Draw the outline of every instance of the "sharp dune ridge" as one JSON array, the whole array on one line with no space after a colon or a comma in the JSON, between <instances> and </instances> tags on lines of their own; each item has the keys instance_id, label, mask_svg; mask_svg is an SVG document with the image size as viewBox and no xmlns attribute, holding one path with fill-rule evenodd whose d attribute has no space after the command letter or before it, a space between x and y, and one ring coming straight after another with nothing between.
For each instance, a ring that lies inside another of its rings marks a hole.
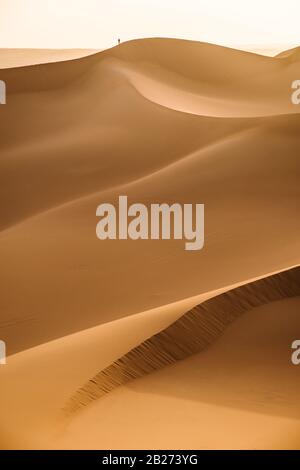
<instances>
[{"instance_id":1,"label":"sharp dune ridge","mask_svg":"<svg viewBox=\"0 0 300 470\"><path fill-rule=\"evenodd\" d=\"M77 391L65 408L66 413L72 413L110 392L117 387L167 366L171 365L203 350L219 338L228 326L244 313L256 307L286 298L300 296L300 266L287 271L261 279L234 289L206 301L192 309L171 325L135 348L91 379L82 388Z\"/></svg>"},{"instance_id":2,"label":"sharp dune ridge","mask_svg":"<svg viewBox=\"0 0 300 470\"><path fill-rule=\"evenodd\" d=\"M169 169L176 167L178 165L185 165L189 159L201 158L201 152L209 151L221 146L237 137L241 137L260 127L257 121L253 119L253 125L249 121L235 131L222 137L212 143L208 143L200 148L190 153L179 156L177 160L173 161L150 172L133 179L120 184L106 188L98 189L83 195L74 195L74 198L64 201L59 201L57 205L46 207L41 211L25 217L7 226L5 224L1 229L1 221L0 224L0 234L7 231L12 230L17 226L24 223L30 219L38 218L49 212L62 209L67 206L73 205L79 202L92 197L97 196L104 198L106 194L109 195L113 192L125 193L127 189L133 185L142 183L154 177L164 173L167 173ZM274 127L280 125L274 116ZM297 125L300 118L294 117L295 125ZM291 121L291 127L294 125Z\"/></svg>"},{"instance_id":3,"label":"sharp dune ridge","mask_svg":"<svg viewBox=\"0 0 300 470\"><path fill-rule=\"evenodd\" d=\"M158 174L166 172L171 168L177 165L183 165L190 159L197 158L201 158L201 152L205 152L223 145L228 141L229 143L233 138L245 136L255 130L264 129L271 131L276 130L279 132L288 132L292 135L298 131L300 120L300 115L288 115L274 116L267 118L244 118L241 123L241 119L232 118L230 124L220 131L220 137L215 136L213 143L208 137L207 142L201 142L201 147L187 154L179 155L175 161L168 162L158 168L154 168L151 172L147 172L127 181L118 183L107 188L97 189L93 188L92 192L88 192L83 194L73 194L71 199L65 198L56 202L56 205L43 207L41 211L27 214L22 218L7 225L4 217L2 220L4 224L1 228L0 220L0 233L12 229L17 225L24 223L31 218L38 217L50 211L54 211L62 208L67 205L71 205L90 197L95 196L103 197L113 191L119 191L120 193L126 191L127 187L140 183ZM207 125L210 126L214 123L209 123L209 117ZM18 149L13 152L18 154Z\"/></svg>"}]
</instances>

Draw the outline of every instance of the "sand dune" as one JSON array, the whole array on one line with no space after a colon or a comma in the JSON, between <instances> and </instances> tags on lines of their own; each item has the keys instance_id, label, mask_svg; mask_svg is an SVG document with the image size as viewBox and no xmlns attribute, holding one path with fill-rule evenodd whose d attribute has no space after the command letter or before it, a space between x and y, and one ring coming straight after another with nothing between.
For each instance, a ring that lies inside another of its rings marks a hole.
<instances>
[{"instance_id":1,"label":"sand dune","mask_svg":"<svg viewBox=\"0 0 300 470\"><path fill-rule=\"evenodd\" d=\"M105 367L156 333L163 330L195 305L210 298L216 299L219 306L219 295L230 290L239 288L239 284L235 286L228 286L223 289L154 310L135 315L63 338L9 357L9 366L1 371L2 376L1 399L2 403L12 403L14 408L2 406L1 415L0 444L10 436L10 447L39 448L63 446L71 438L74 416L70 422L66 409L75 393L91 376L96 374L100 367ZM293 295L298 288L297 271L293 269L292 273L273 274L274 280L252 280L242 288L242 294L248 297L246 307L254 306L250 293L256 292L254 303L273 299L277 296ZM198 343L206 339L206 333L199 327ZM87 411L81 412L79 419L85 421ZM113 433L120 432L114 427L108 427ZM231 294L225 298L231 306ZM287 281L294 278L297 283L292 282L290 287ZM78 443L79 436L77 435L75 445L87 445ZM115 446L122 442L118 436ZM242 405L247 408L247 398ZM252 289L253 281L256 288ZM229 321L234 318L229 316ZM211 319L207 319L208 325ZM78 421L76 416L75 425Z\"/></svg>"},{"instance_id":2,"label":"sand dune","mask_svg":"<svg viewBox=\"0 0 300 470\"><path fill-rule=\"evenodd\" d=\"M111 448L132 444L136 435L133 429L126 440L114 421L107 428L116 439L105 438L96 423L100 413L107 419L104 402L119 413L114 397L123 396L130 404L136 395L123 387L79 413L73 424L65 421L63 409L72 397L90 378L178 320L180 333L184 333L184 314L197 305L229 290L298 266L300 262L299 182L300 118L297 106L291 104L291 82L297 78L300 57L294 52L275 57L266 57L213 45L179 40L151 39L130 42L109 50L82 57L83 51L62 52L59 57L52 52L0 52L0 78L7 83L7 105L0 107L0 259L0 337L7 342L9 366L0 370L1 417L0 445L18 448L69 446L85 447L109 444ZM127 194L130 202L205 203L205 247L201 252L185 252L183 241L99 241L95 236L97 206L103 202L116 203L119 194ZM260 410L249 406L248 396L243 390L240 411L236 394L231 411L217 396L211 405L206 404L208 391L201 402L189 407L188 393L184 401L187 413L196 413L195 426L199 426L201 414L208 417L212 437L219 411L224 420L250 422L263 428L262 441L279 447L279 431L273 432L275 422L284 429L297 430L299 425L287 413L263 417ZM170 414L182 399L170 397L168 389L153 400L145 385L166 372L162 371L129 387L146 388L139 406L157 406L157 413L168 401ZM192 445L218 446L222 439L192 440L192 426L187 434ZM232 432L238 446L256 445L253 426L253 439ZM172 433L168 442L159 436L153 445L177 446L178 439ZM267 306L258 308L274 310L274 318L281 318L272 297ZM245 318L251 318L252 293L251 288ZM149 447L146 432L136 445ZM297 323L293 311L291 328L297 336ZM188 370L184 380L188 389L191 380ZM284 289L282 302L292 303ZM234 441L224 439L223 446L230 447ZM95 434L95 440L86 431L87 427ZM119 415L126 423L127 412Z\"/></svg>"},{"instance_id":3,"label":"sand dune","mask_svg":"<svg viewBox=\"0 0 300 470\"><path fill-rule=\"evenodd\" d=\"M84 57L95 53L98 51L87 49L2 49L0 51L0 69L27 66L39 64L70 60Z\"/></svg>"},{"instance_id":4,"label":"sand dune","mask_svg":"<svg viewBox=\"0 0 300 470\"><path fill-rule=\"evenodd\" d=\"M238 93L248 94L247 87L254 93L255 85L244 80L251 67L262 70L258 77L265 75L281 81L277 60L203 44L173 41L146 40L133 42L80 60L13 69L2 71L9 87L8 105L1 108L1 219L2 227L0 248L2 264L1 327L11 353L127 315L144 311L297 264L299 221L296 203L299 194L298 175L298 154L300 149L299 114L241 119L207 117L178 112L147 100L128 79L127 73L115 69L110 62L118 60L137 66L144 50L146 64L153 62L155 70L165 62L165 69L177 74L182 69L181 79L198 81L197 86L219 77L211 86L223 90L224 97L236 92L233 83L238 84ZM204 250L190 256L179 242L162 243L144 242L109 242L102 244L95 237L95 210L99 203L116 200L120 193L126 193L133 202L206 202L206 245ZM174 48L176 60L167 57ZM272 84L276 100L278 87ZM199 67L195 67L195 58L199 59ZM257 226L261 232L257 240Z\"/></svg>"},{"instance_id":5,"label":"sand dune","mask_svg":"<svg viewBox=\"0 0 300 470\"><path fill-rule=\"evenodd\" d=\"M193 154L168 167L134 183L74 201L42 214L2 232L0 246L2 265L2 332L13 352L107 321L153 308L299 263L299 223L297 201L299 192L298 177L298 160L299 142L296 123L293 131L294 116L268 128L253 130ZM95 211L99 203L110 201L115 203L119 194L128 194L130 201L145 202L206 202L206 242L204 250L192 254L185 252L182 241L161 242L126 241L101 243L94 235L96 222ZM264 162L259 156L264 152ZM13 326L5 325L13 320Z\"/></svg>"},{"instance_id":6,"label":"sand dune","mask_svg":"<svg viewBox=\"0 0 300 470\"><path fill-rule=\"evenodd\" d=\"M226 331L223 336L204 352L133 382L112 392L77 414L71 422L65 435L60 437L60 446L74 448L132 449L150 447L154 449L299 449L299 434L300 430L298 398L299 378L298 368L290 364L290 351L288 347L299 328L299 296L269 304L253 309L234 322ZM84 437L81 429L87 429Z\"/></svg>"},{"instance_id":7,"label":"sand dune","mask_svg":"<svg viewBox=\"0 0 300 470\"><path fill-rule=\"evenodd\" d=\"M244 313L256 307L286 298L300 296L300 267L274 275L234 289L206 301L195 307L170 326L134 349L98 374L76 392L66 407L66 412L73 412L110 392L119 386L157 370L182 360L200 351L204 350L220 336L228 326Z\"/></svg>"},{"instance_id":8,"label":"sand dune","mask_svg":"<svg viewBox=\"0 0 300 470\"><path fill-rule=\"evenodd\" d=\"M284 51L278 54L277 57L281 59L286 59L287 62L298 62L300 57L300 47L295 47L295 48Z\"/></svg>"}]
</instances>

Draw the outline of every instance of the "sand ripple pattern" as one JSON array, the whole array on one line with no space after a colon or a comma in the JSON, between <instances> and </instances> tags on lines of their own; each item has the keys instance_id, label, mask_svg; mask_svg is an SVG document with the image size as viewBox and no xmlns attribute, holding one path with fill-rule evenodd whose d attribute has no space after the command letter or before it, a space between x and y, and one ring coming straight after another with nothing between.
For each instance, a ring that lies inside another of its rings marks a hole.
<instances>
[{"instance_id":1,"label":"sand ripple pattern","mask_svg":"<svg viewBox=\"0 0 300 470\"><path fill-rule=\"evenodd\" d=\"M231 323L244 313L256 307L275 301L300 295L300 267L285 271L234 289L206 301L192 309L170 326L141 344L100 372L75 393L66 407L66 412L73 412L110 392L120 385L124 385L133 380L142 377L166 366L173 364L205 349L219 337Z\"/></svg>"}]
</instances>

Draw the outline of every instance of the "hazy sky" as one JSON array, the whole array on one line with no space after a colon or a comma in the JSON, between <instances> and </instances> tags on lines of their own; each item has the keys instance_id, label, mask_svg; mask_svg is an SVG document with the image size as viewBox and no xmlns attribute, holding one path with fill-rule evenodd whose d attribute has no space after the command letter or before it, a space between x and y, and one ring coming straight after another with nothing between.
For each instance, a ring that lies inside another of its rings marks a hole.
<instances>
[{"instance_id":1,"label":"hazy sky","mask_svg":"<svg viewBox=\"0 0 300 470\"><path fill-rule=\"evenodd\" d=\"M132 38L160 36L165 37L177 37L197 40L238 47L254 46L264 48L275 46L291 47L300 44L300 0L0 0L0 47L68 48L94 48L101 49L114 45L119 37L124 41Z\"/></svg>"}]
</instances>

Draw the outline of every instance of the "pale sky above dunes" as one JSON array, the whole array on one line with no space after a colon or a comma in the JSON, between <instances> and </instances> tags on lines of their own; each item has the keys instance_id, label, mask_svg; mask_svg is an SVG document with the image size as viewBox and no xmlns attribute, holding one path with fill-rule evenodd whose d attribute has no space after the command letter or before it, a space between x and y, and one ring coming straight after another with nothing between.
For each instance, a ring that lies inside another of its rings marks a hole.
<instances>
[{"instance_id":1,"label":"pale sky above dunes","mask_svg":"<svg viewBox=\"0 0 300 470\"><path fill-rule=\"evenodd\" d=\"M119 36L122 41L143 37L174 37L190 39L246 49L283 49L300 45L300 0L152 0L0 0L0 48L90 48L101 49L115 45Z\"/></svg>"}]
</instances>

